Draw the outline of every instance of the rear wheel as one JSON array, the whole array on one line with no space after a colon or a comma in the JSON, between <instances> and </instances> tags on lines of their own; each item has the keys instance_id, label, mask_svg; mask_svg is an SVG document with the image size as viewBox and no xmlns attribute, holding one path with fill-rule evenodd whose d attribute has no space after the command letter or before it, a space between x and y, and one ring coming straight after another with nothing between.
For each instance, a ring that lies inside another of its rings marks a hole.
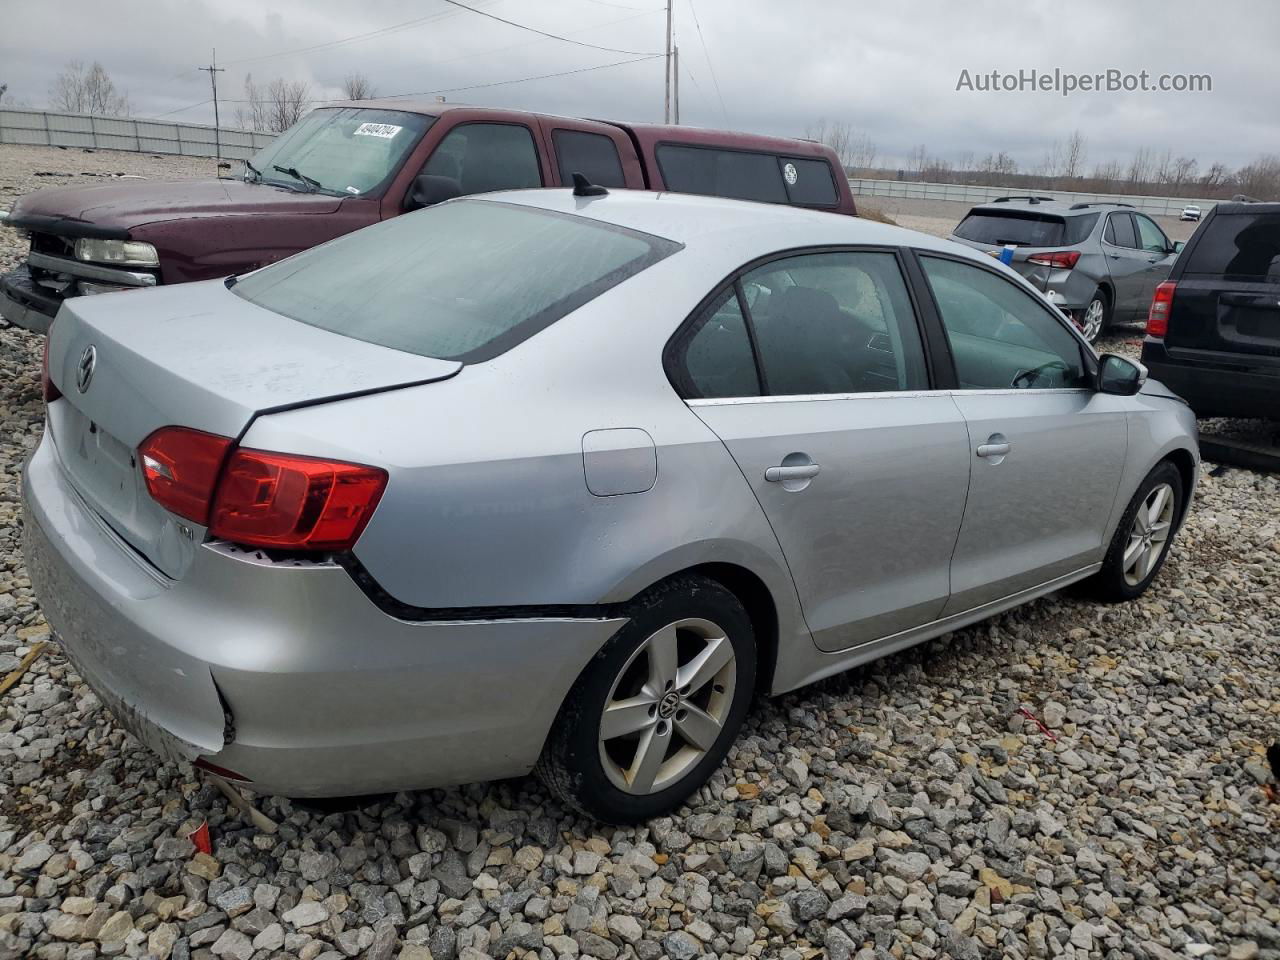
<instances>
[{"instance_id":1,"label":"rear wheel","mask_svg":"<svg viewBox=\"0 0 1280 960\"><path fill-rule=\"evenodd\" d=\"M1139 487L1121 519L1100 570L1089 582L1092 592L1100 599L1113 602L1134 599L1145 591L1158 573L1167 557L1181 512L1184 496L1181 474L1173 464L1165 461L1155 467Z\"/></svg>"},{"instance_id":2,"label":"rear wheel","mask_svg":"<svg viewBox=\"0 0 1280 960\"><path fill-rule=\"evenodd\" d=\"M1081 315L1080 325L1082 332L1089 343L1094 343L1106 328L1109 322L1109 304L1105 293L1099 289Z\"/></svg>"},{"instance_id":3,"label":"rear wheel","mask_svg":"<svg viewBox=\"0 0 1280 960\"><path fill-rule=\"evenodd\" d=\"M736 596L714 580L690 576L662 583L636 600L626 612L630 621L603 647L579 677L561 709L538 764L539 777L562 801L588 815L607 822L636 822L671 810L702 785L724 758L743 721L754 688L756 655L750 619Z\"/></svg>"}]
</instances>

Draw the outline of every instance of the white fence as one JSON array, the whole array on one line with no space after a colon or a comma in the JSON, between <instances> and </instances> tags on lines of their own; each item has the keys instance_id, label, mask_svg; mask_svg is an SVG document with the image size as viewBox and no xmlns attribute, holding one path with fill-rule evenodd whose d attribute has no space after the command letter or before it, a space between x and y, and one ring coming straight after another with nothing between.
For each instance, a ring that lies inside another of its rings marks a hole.
<instances>
[{"instance_id":1,"label":"white fence","mask_svg":"<svg viewBox=\"0 0 1280 960\"><path fill-rule=\"evenodd\" d=\"M988 202L1002 196L1050 196L1067 203L1126 203L1143 212L1163 216L1177 216L1186 204L1198 204L1205 214L1219 201L1203 199L1100 194L1018 187L999 187L861 178L850 178L850 187L855 196L876 196L906 199L942 200L973 204Z\"/></svg>"},{"instance_id":2,"label":"white fence","mask_svg":"<svg viewBox=\"0 0 1280 960\"><path fill-rule=\"evenodd\" d=\"M74 147L205 157L216 156L215 128L211 126L127 118L119 118L4 108L0 110L0 144L17 144ZM224 159L243 159L251 156L275 138L272 134L220 128L221 154Z\"/></svg>"}]
</instances>

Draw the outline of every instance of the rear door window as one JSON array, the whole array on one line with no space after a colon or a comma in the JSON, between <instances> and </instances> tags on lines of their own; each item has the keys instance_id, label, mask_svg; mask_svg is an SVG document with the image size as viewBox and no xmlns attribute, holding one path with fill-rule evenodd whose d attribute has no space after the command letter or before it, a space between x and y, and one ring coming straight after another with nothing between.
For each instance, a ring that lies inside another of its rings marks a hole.
<instances>
[{"instance_id":1,"label":"rear door window","mask_svg":"<svg viewBox=\"0 0 1280 960\"><path fill-rule=\"evenodd\" d=\"M668 190L679 192L785 204L788 198L778 158L772 154L724 150L675 144L660 144L655 151L662 177Z\"/></svg>"},{"instance_id":2,"label":"rear door window","mask_svg":"<svg viewBox=\"0 0 1280 960\"><path fill-rule=\"evenodd\" d=\"M1260 213L1256 214L1219 214L1212 217L1205 226L1203 236L1197 241L1184 272L1188 275L1207 275L1266 282L1280 282L1280 213Z\"/></svg>"},{"instance_id":3,"label":"rear door window","mask_svg":"<svg viewBox=\"0 0 1280 960\"><path fill-rule=\"evenodd\" d=\"M794 205L829 207L838 205L838 195L830 164L824 160L784 157L780 160L789 201Z\"/></svg>"},{"instance_id":4,"label":"rear door window","mask_svg":"<svg viewBox=\"0 0 1280 960\"><path fill-rule=\"evenodd\" d=\"M460 199L371 225L247 275L231 288L234 293L255 304L301 322L356 339L423 356L477 363L502 353L680 248L679 243L590 219L494 201Z\"/></svg>"},{"instance_id":5,"label":"rear door window","mask_svg":"<svg viewBox=\"0 0 1280 960\"><path fill-rule=\"evenodd\" d=\"M1118 246L1130 248L1138 248L1138 242L1131 216L1127 213L1111 213L1109 219L1106 238L1108 242Z\"/></svg>"},{"instance_id":6,"label":"rear door window","mask_svg":"<svg viewBox=\"0 0 1280 960\"><path fill-rule=\"evenodd\" d=\"M450 178L457 181L462 194L475 194L501 190L543 186L537 151L532 133L526 126L516 124L468 123L459 125L449 132L437 146L423 169L423 174Z\"/></svg>"},{"instance_id":7,"label":"rear door window","mask_svg":"<svg viewBox=\"0 0 1280 960\"><path fill-rule=\"evenodd\" d=\"M1064 243L1065 225L1063 217L1017 211L1000 211L974 210L955 229L955 236L971 241L1002 246L1008 244L1019 246L1044 247L1060 246Z\"/></svg>"},{"instance_id":8,"label":"rear door window","mask_svg":"<svg viewBox=\"0 0 1280 960\"><path fill-rule=\"evenodd\" d=\"M612 139L602 134L564 129L555 129L552 134L553 145L557 156L557 163L562 185L571 185L573 173L581 173L593 184L608 187L625 187L625 179L617 147Z\"/></svg>"}]
</instances>

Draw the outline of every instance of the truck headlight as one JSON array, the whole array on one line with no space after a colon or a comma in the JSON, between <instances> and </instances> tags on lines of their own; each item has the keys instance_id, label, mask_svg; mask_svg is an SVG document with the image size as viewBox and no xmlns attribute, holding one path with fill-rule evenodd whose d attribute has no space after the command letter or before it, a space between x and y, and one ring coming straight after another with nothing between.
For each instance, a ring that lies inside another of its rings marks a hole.
<instances>
[{"instance_id":1,"label":"truck headlight","mask_svg":"<svg viewBox=\"0 0 1280 960\"><path fill-rule=\"evenodd\" d=\"M76 239L74 250L77 259L93 262L124 266L149 267L156 267L160 264L155 246L145 242L126 240L109 240L86 238Z\"/></svg>"}]
</instances>

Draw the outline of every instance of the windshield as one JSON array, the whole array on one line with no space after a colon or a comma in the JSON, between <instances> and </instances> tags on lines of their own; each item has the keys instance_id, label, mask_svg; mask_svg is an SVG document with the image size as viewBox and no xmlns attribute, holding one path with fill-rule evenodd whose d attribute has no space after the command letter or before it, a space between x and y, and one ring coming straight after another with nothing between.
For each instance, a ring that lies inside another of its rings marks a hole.
<instances>
[{"instance_id":1,"label":"windshield","mask_svg":"<svg viewBox=\"0 0 1280 960\"><path fill-rule=\"evenodd\" d=\"M327 108L313 111L253 157L245 171L245 178L300 189L345 196L379 193L401 165L405 157L434 121L434 117L392 110L353 108ZM295 171L299 176L290 175L286 170Z\"/></svg>"},{"instance_id":2,"label":"windshield","mask_svg":"<svg viewBox=\"0 0 1280 960\"><path fill-rule=\"evenodd\" d=\"M492 201L453 201L376 224L247 275L232 288L233 292L260 306L308 324L363 341L429 357L477 362L504 352L633 275L680 249L678 243L582 217Z\"/></svg>"}]
</instances>

